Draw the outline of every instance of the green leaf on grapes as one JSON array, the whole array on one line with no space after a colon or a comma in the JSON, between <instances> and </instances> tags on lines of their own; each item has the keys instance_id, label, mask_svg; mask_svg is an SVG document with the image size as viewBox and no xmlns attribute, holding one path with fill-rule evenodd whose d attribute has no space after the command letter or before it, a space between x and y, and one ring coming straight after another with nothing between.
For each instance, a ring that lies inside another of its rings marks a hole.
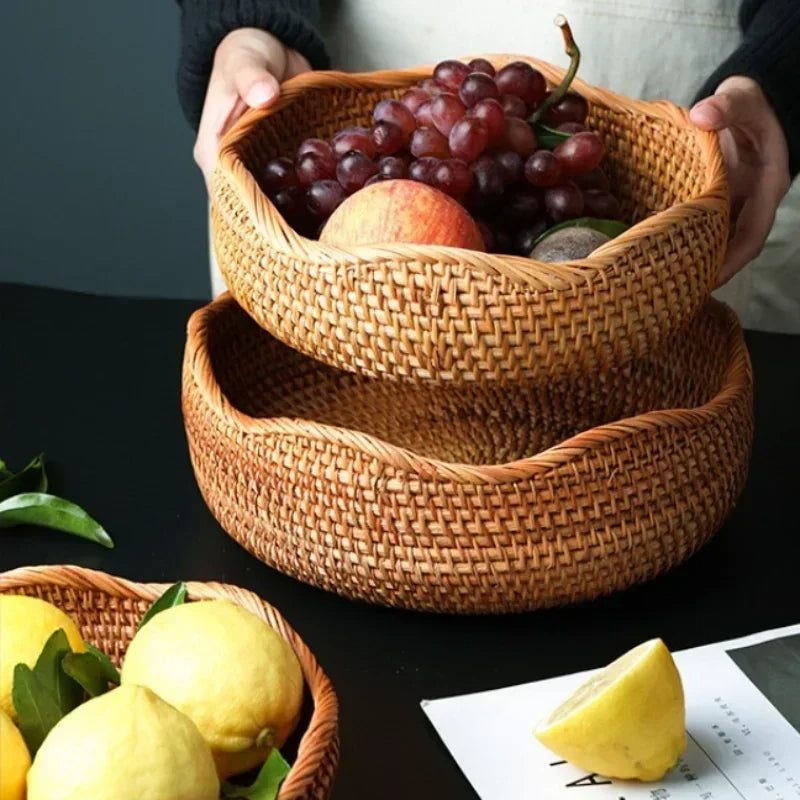
<instances>
[{"instance_id":1,"label":"green leaf on grapes","mask_svg":"<svg viewBox=\"0 0 800 800\"><path fill-rule=\"evenodd\" d=\"M108 679L101 663L92 653L69 653L63 658L62 665L63 671L74 683L80 687L91 697L96 697L108 691L109 687Z\"/></svg>"},{"instance_id":2,"label":"green leaf on grapes","mask_svg":"<svg viewBox=\"0 0 800 800\"><path fill-rule=\"evenodd\" d=\"M557 130L537 121L533 126L536 137L539 147L550 150L554 149L557 145L569 138L573 134Z\"/></svg>"},{"instance_id":3,"label":"green leaf on grapes","mask_svg":"<svg viewBox=\"0 0 800 800\"><path fill-rule=\"evenodd\" d=\"M603 233L613 239L625 231L630 227L624 223L617 220L609 220L585 217L575 219L571 219L555 225L549 228L540 235L534 242L534 247L553 233L564 228L577 227L587 227Z\"/></svg>"},{"instance_id":4,"label":"green leaf on grapes","mask_svg":"<svg viewBox=\"0 0 800 800\"><path fill-rule=\"evenodd\" d=\"M240 786L224 781L221 787L222 797L231 800L274 800L277 796L280 786L290 771L290 766L277 749L273 749L260 771L254 783L249 786Z\"/></svg>"},{"instance_id":5,"label":"green leaf on grapes","mask_svg":"<svg viewBox=\"0 0 800 800\"><path fill-rule=\"evenodd\" d=\"M17 714L17 725L33 758L50 731L64 716L57 701L34 672L26 664L17 664L14 670L12 693L12 701Z\"/></svg>"},{"instance_id":6,"label":"green leaf on grapes","mask_svg":"<svg viewBox=\"0 0 800 800\"><path fill-rule=\"evenodd\" d=\"M49 637L42 650L33 669L34 673L43 686L54 699L63 715L67 714L80 704L82 697L81 688L62 670L62 663L65 657L72 653L67 637L63 629L58 629Z\"/></svg>"},{"instance_id":7,"label":"green leaf on grapes","mask_svg":"<svg viewBox=\"0 0 800 800\"><path fill-rule=\"evenodd\" d=\"M185 584L182 582L178 582L170 587L156 600L145 614L140 622L137 630L139 630L156 615L162 611L175 606L181 605L185 602L187 591Z\"/></svg>"},{"instance_id":8,"label":"green leaf on grapes","mask_svg":"<svg viewBox=\"0 0 800 800\"><path fill-rule=\"evenodd\" d=\"M0 501L22 493L33 492L45 492L48 485L42 453L33 459L23 470L15 474L6 469L0 470Z\"/></svg>"},{"instance_id":9,"label":"green leaf on grapes","mask_svg":"<svg viewBox=\"0 0 800 800\"><path fill-rule=\"evenodd\" d=\"M121 682L120 674L108 655L103 652L89 643L84 643L88 653L92 654L100 663L107 681L114 684L119 685Z\"/></svg>"}]
</instances>

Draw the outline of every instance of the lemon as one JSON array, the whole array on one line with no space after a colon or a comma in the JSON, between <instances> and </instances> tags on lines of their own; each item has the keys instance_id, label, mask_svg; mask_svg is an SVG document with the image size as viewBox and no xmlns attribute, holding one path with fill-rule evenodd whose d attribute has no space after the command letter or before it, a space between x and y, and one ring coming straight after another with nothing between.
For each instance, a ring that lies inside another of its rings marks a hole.
<instances>
[{"instance_id":1,"label":"lemon","mask_svg":"<svg viewBox=\"0 0 800 800\"><path fill-rule=\"evenodd\" d=\"M82 652L86 649L80 633L74 622L59 608L38 598L13 595L0 595L0 710L4 711L15 721L16 716L11 697L14 667L21 662L33 668L50 635L60 628L64 630L70 645L75 652Z\"/></svg>"},{"instance_id":2,"label":"lemon","mask_svg":"<svg viewBox=\"0 0 800 800\"><path fill-rule=\"evenodd\" d=\"M197 800L219 800L219 782L209 748L192 721L144 687L124 686L88 701L61 719L50 732L36 755L27 780L28 800Z\"/></svg>"},{"instance_id":3,"label":"lemon","mask_svg":"<svg viewBox=\"0 0 800 800\"><path fill-rule=\"evenodd\" d=\"M639 645L596 674L560 706L535 731L536 737L552 751L581 769L607 777L620 779L659 780L675 764L686 746L684 693L680 677L669 650L659 638Z\"/></svg>"},{"instance_id":4,"label":"lemon","mask_svg":"<svg viewBox=\"0 0 800 800\"><path fill-rule=\"evenodd\" d=\"M128 649L121 674L122 683L146 686L192 719L210 746L221 778L237 774L260 764L266 759L272 746L280 747L298 722L303 693L303 673L291 646L261 619L233 603L217 600L189 603L168 609L153 617L134 638Z\"/></svg>"},{"instance_id":5,"label":"lemon","mask_svg":"<svg viewBox=\"0 0 800 800\"><path fill-rule=\"evenodd\" d=\"M5 712L0 711L0 800L24 800L25 794L26 776L31 764L30 756L22 736L9 717Z\"/></svg>"}]
</instances>

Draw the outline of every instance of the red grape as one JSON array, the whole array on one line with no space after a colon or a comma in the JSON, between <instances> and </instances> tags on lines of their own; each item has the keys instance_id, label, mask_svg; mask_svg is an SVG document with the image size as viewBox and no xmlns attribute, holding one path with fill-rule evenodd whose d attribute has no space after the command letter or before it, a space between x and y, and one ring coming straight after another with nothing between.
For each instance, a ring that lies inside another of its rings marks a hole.
<instances>
[{"instance_id":1,"label":"red grape","mask_svg":"<svg viewBox=\"0 0 800 800\"><path fill-rule=\"evenodd\" d=\"M564 133L573 134L585 131L585 127L582 123L574 122L565 122L557 125L557 130Z\"/></svg>"},{"instance_id":2,"label":"red grape","mask_svg":"<svg viewBox=\"0 0 800 800\"><path fill-rule=\"evenodd\" d=\"M364 186L367 180L377 172L378 165L362 152L354 151L348 153L341 158L337 166L337 179L347 193L351 194Z\"/></svg>"},{"instance_id":3,"label":"red grape","mask_svg":"<svg viewBox=\"0 0 800 800\"><path fill-rule=\"evenodd\" d=\"M484 121L475 117L464 117L455 124L450 132L449 141L450 151L453 157L468 162L474 161L485 149L489 140L489 129Z\"/></svg>"},{"instance_id":4,"label":"red grape","mask_svg":"<svg viewBox=\"0 0 800 800\"><path fill-rule=\"evenodd\" d=\"M470 68L465 64L459 61L453 60L445 60L436 65L433 75L434 80L447 91L456 93L461 85L462 81L470 74Z\"/></svg>"},{"instance_id":5,"label":"red grape","mask_svg":"<svg viewBox=\"0 0 800 800\"><path fill-rule=\"evenodd\" d=\"M445 193L456 198L460 198L468 192L473 182L473 175L468 165L463 161L455 159L446 159L440 163L433 173L433 185Z\"/></svg>"},{"instance_id":6,"label":"red grape","mask_svg":"<svg viewBox=\"0 0 800 800\"><path fill-rule=\"evenodd\" d=\"M493 158L500 168L502 172L504 181L507 185L512 185L521 181L523 176L523 168L524 160L519 154L509 150L502 150L493 153Z\"/></svg>"},{"instance_id":7,"label":"red grape","mask_svg":"<svg viewBox=\"0 0 800 800\"><path fill-rule=\"evenodd\" d=\"M307 153L313 153L325 157L333 157L333 152L329 143L323 139L315 138L311 138L303 141L298 148L297 155L298 159Z\"/></svg>"},{"instance_id":8,"label":"red grape","mask_svg":"<svg viewBox=\"0 0 800 800\"><path fill-rule=\"evenodd\" d=\"M292 225L302 218L306 210L305 199L305 192L301 186L293 185L284 188L277 192L272 199L275 206L286 220Z\"/></svg>"},{"instance_id":9,"label":"red grape","mask_svg":"<svg viewBox=\"0 0 800 800\"><path fill-rule=\"evenodd\" d=\"M487 223L477 218L475 221L484 241L485 250L488 252L493 252L495 245L495 238L491 228L489 227Z\"/></svg>"},{"instance_id":10,"label":"red grape","mask_svg":"<svg viewBox=\"0 0 800 800\"><path fill-rule=\"evenodd\" d=\"M380 159L378 163L379 170L379 174L388 179L392 179L405 178L408 170L407 165L404 159L396 156L387 156Z\"/></svg>"},{"instance_id":11,"label":"red grape","mask_svg":"<svg viewBox=\"0 0 800 800\"><path fill-rule=\"evenodd\" d=\"M335 178L336 170L336 161L331 152L328 156L322 156L313 152L307 152L298 159L296 166L296 172L299 183L306 188L316 181Z\"/></svg>"},{"instance_id":12,"label":"red grape","mask_svg":"<svg viewBox=\"0 0 800 800\"><path fill-rule=\"evenodd\" d=\"M420 105L430 99L430 95L423 89L418 87L414 87L405 92L405 93L399 100L413 113L415 114Z\"/></svg>"},{"instance_id":13,"label":"red grape","mask_svg":"<svg viewBox=\"0 0 800 800\"><path fill-rule=\"evenodd\" d=\"M483 58L475 58L470 61L468 65L472 73L473 72L483 73L493 78L496 72L496 71L493 65L487 60Z\"/></svg>"},{"instance_id":14,"label":"red grape","mask_svg":"<svg viewBox=\"0 0 800 800\"><path fill-rule=\"evenodd\" d=\"M605 153L605 146L597 134L593 132L582 132L573 135L563 142L556 146L553 152L560 163L565 175L570 175L586 173L598 167Z\"/></svg>"},{"instance_id":15,"label":"red grape","mask_svg":"<svg viewBox=\"0 0 800 800\"><path fill-rule=\"evenodd\" d=\"M346 194L340 183L334 180L321 180L312 184L306 192L306 204L312 214L321 219L326 219L345 198Z\"/></svg>"},{"instance_id":16,"label":"red grape","mask_svg":"<svg viewBox=\"0 0 800 800\"><path fill-rule=\"evenodd\" d=\"M504 94L501 98L501 102L506 116L524 119L527 117L527 107L521 98L511 94Z\"/></svg>"},{"instance_id":17,"label":"red grape","mask_svg":"<svg viewBox=\"0 0 800 800\"><path fill-rule=\"evenodd\" d=\"M371 158L375 156L375 146L372 140L371 132L368 128L358 127L349 127L343 129L334 135L331 141L331 145L335 156L338 160L351 151L359 151Z\"/></svg>"},{"instance_id":18,"label":"red grape","mask_svg":"<svg viewBox=\"0 0 800 800\"><path fill-rule=\"evenodd\" d=\"M583 209L583 195L581 191L572 181L567 180L545 190L545 207L548 214L553 221L557 223L569 219L581 216Z\"/></svg>"},{"instance_id":19,"label":"red grape","mask_svg":"<svg viewBox=\"0 0 800 800\"><path fill-rule=\"evenodd\" d=\"M585 98L575 91L568 91L560 101L548 109L545 114L545 121L549 126L556 127L562 123L569 122L584 123L588 112L588 104Z\"/></svg>"},{"instance_id":20,"label":"red grape","mask_svg":"<svg viewBox=\"0 0 800 800\"><path fill-rule=\"evenodd\" d=\"M451 93L444 92L431 100L430 115L436 129L445 136L448 136L454 124L465 114L466 110L464 106L457 96Z\"/></svg>"},{"instance_id":21,"label":"red grape","mask_svg":"<svg viewBox=\"0 0 800 800\"><path fill-rule=\"evenodd\" d=\"M535 152L537 145L537 141L532 127L525 121L516 117L507 117L506 122L506 128L500 141L501 146L505 149L509 149L520 154L522 157L526 158Z\"/></svg>"},{"instance_id":22,"label":"red grape","mask_svg":"<svg viewBox=\"0 0 800 800\"><path fill-rule=\"evenodd\" d=\"M547 228L548 224L544 219L540 219L531 225L518 231L514 237L514 245L515 251L520 255L529 257L536 241Z\"/></svg>"},{"instance_id":23,"label":"red grape","mask_svg":"<svg viewBox=\"0 0 800 800\"><path fill-rule=\"evenodd\" d=\"M378 153L386 155L394 153L401 149L405 143L405 137L401 128L392 122L382 121L373 125L372 132L372 139Z\"/></svg>"},{"instance_id":24,"label":"red grape","mask_svg":"<svg viewBox=\"0 0 800 800\"><path fill-rule=\"evenodd\" d=\"M378 173L369 178L363 186L366 187L379 182L386 180L383 176Z\"/></svg>"},{"instance_id":25,"label":"red grape","mask_svg":"<svg viewBox=\"0 0 800 800\"><path fill-rule=\"evenodd\" d=\"M402 131L407 141L416 127L416 123L414 115L405 104L398 100L392 98L388 98L379 102L374 111L373 116L375 122L390 122L398 126Z\"/></svg>"},{"instance_id":26,"label":"red grape","mask_svg":"<svg viewBox=\"0 0 800 800\"><path fill-rule=\"evenodd\" d=\"M545 150L538 150L525 161L524 174L528 182L537 187L547 187L555 185L560 180L562 173L562 169L559 161L552 152Z\"/></svg>"},{"instance_id":27,"label":"red grape","mask_svg":"<svg viewBox=\"0 0 800 800\"><path fill-rule=\"evenodd\" d=\"M512 238L508 231L503 227L495 223L492 227L492 231L494 238L494 252L502 254L511 254L513 250L512 242Z\"/></svg>"},{"instance_id":28,"label":"red grape","mask_svg":"<svg viewBox=\"0 0 800 800\"><path fill-rule=\"evenodd\" d=\"M424 91L431 97L436 96L446 90L432 78L428 78L423 80L420 84L420 88Z\"/></svg>"},{"instance_id":29,"label":"red grape","mask_svg":"<svg viewBox=\"0 0 800 800\"><path fill-rule=\"evenodd\" d=\"M486 207L498 199L503 193L505 186L502 171L491 156L483 156L470 165L474 178L473 188L470 194L471 199L477 207Z\"/></svg>"},{"instance_id":30,"label":"red grape","mask_svg":"<svg viewBox=\"0 0 800 800\"><path fill-rule=\"evenodd\" d=\"M440 163L440 159L431 157L423 157L411 163L408 168L408 177L413 180L428 184L432 184L434 174Z\"/></svg>"},{"instance_id":31,"label":"red grape","mask_svg":"<svg viewBox=\"0 0 800 800\"><path fill-rule=\"evenodd\" d=\"M514 228L532 225L542 216L542 204L539 196L533 189L519 189L503 197L501 217Z\"/></svg>"},{"instance_id":32,"label":"red grape","mask_svg":"<svg viewBox=\"0 0 800 800\"><path fill-rule=\"evenodd\" d=\"M493 98L482 99L469 110L469 115L481 119L486 123L489 133L489 139L490 143L497 141L502 135L505 129L505 114L502 106L498 100Z\"/></svg>"},{"instance_id":33,"label":"red grape","mask_svg":"<svg viewBox=\"0 0 800 800\"><path fill-rule=\"evenodd\" d=\"M572 180L581 188L585 190L592 189L597 189L605 191L609 191L610 187L609 181L605 173L600 166L590 172L580 175L573 176Z\"/></svg>"},{"instance_id":34,"label":"red grape","mask_svg":"<svg viewBox=\"0 0 800 800\"><path fill-rule=\"evenodd\" d=\"M261 183L264 190L270 196L283 189L297 184L298 180L294 164L291 159L284 157L280 157L271 160L266 164L262 172L262 179Z\"/></svg>"},{"instance_id":35,"label":"red grape","mask_svg":"<svg viewBox=\"0 0 800 800\"><path fill-rule=\"evenodd\" d=\"M594 189L584 191L583 195L584 203L584 214L587 216L604 219L618 219L620 215L620 205L618 199L612 194L606 191Z\"/></svg>"},{"instance_id":36,"label":"red grape","mask_svg":"<svg viewBox=\"0 0 800 800\"><path fill-rule=\"evenodd\" d=\"M448 145L448 139L440 133L435 128L421 127L415 130L411 138L410 149L411 153L417 158L430 157L446 158L450 156L450 151Z\"/></svg>"},{"instance_id":37,"label":"red grape","mask_svg":"<svg viewBox=\"0 0 800 800\"><path fill-rule=\"evenodd\" d=\"M487 98L499 99L500 95L498 88L493 78L481 72L476 72L468 75L463 81L459 90L459 96L464 105L470 108L480 101Z\"/></svg>"},{"instance_id":38,"label":"red grape","mask_svg":"<svg viewBox=\"0 0 800 800\"><path fill-rule=\"evenodd\" d=\"M543 100L547 91L545 77L530 65L524 62L519 61L508 64L500 69L495 77L496 84L501 94L510 94L521 98L529 108L534 106Z\"/></svg>"},{"instance_id":39,"label":"red grape","mask_svg":"<svg viewBox=\"0 0 800 800\"><path fill-rule=\"evenodd\" d=\"M432 115L432 106L433 100L429 100L420 105L415 114L417 125L421 127L436 128Z\"/></svg>"}]
</instances>

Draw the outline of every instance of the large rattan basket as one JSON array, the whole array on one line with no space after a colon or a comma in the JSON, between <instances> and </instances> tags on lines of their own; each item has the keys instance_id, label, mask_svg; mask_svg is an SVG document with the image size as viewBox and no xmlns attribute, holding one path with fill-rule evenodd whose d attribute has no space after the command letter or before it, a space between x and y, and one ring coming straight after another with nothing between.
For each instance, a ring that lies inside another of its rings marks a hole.
<instances>
[{"instance_id":1,"label":"large rattan basket","mask_svg":"<svg viewBox=\"0 0 800 800\"><path fill-rule=\"evenodd\" d=\"M262 192L255 178L270 157L293 153L300 141L309 136L328 137L347 124L365 124L378 98L395 95L431 73L431 67L364 74L312 72L285 83L278 101L271 110L248 113L224 140L214 184L213 233L217 258L231 293L258 324L297 349L331 365L366 375L463 382L504 383L558 378L564 374L593 374L648 352L693 317L710 296L724 252L728 227L728 201L724 169L716 135L694 129L685 110L669 103L635 101L577 81L576 86L591 102L589 123L603 138L608 148L606 167L627 219L638 224L585 260L553 266L528 259L450 248L389 243L340 249L297 235ZM562 69L527 58L552 82L561 79ZM515 57L490 57L498 65Z\"/></svg>"},{"instance_id":2,"label":"large rattan basket","mask_svg":"<svg viewBox=\"0 0 800 800\"><path fill-rule=\"evenodd\" d=\"M166 585L136 583L103 573L75 566L40 566L19 568L0 574L0 594L25 594L39 597L63 609L76 621L85 640L102 649L119 665L143 615L153 601L166 589ZM329 680L308 648L277 610L250 591L226 584L189 582L187 586L189 600L228 599L255 614L280 633L291 645L301 663L306 683L306 690L313 704L310 721L300 741L296 759L278 794L278 800L326 800L330 795L338 762L339 751L337 698Z\"/></svg>"},{"instance_id":3,"label":"large rattan basket","mask_svg":"<svg viewBox=\"0 0 800 800\"><path fill-rule=\"evenodd\" d=\"M258 327L228 295L194 314L189 325L183 377L183 408L192 462L201 491L223 529L261 560L296 578L352 598L408 608L454 612L508 612L585 600L650 578L687 558L722 524L743 486L752 436L752 377L740 327L728 308L712 300L684 335L667 342L662 349L594 380L505 387L384 381L336 370L295 351Z\"/></svg>"}]
</instances>

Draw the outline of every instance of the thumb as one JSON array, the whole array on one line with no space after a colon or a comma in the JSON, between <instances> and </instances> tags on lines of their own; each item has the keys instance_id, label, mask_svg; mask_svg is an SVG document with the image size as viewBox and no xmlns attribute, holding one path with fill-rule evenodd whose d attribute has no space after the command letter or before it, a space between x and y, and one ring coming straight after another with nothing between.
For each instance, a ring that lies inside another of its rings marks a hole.
<instances>
[{"instance_id":1,"label":"thumb","mask_svg":"<svg viewBox=\"0 0 800 800\"><path fill-rule=\"evenodd\" d=\"M722 84L715 94L700 101L690 110L690 119L700 129L710 131L718 130L737 125L742 125L751 121L757 105L753 101L752 92L742 86Z\"/></svg>"},{"instance_id":2,"label":"thumb","mask_svg":"<svg viewBox=\"0 0 800 800\"><path fill-rule=\"evenodd\" d=\"M278 81L270 71L264 55L242 48L235 55L228 66L229 79L238 95L250 108L264 107L273 101L278 95L280 90Z\"/></svg>"}]
</instances>

